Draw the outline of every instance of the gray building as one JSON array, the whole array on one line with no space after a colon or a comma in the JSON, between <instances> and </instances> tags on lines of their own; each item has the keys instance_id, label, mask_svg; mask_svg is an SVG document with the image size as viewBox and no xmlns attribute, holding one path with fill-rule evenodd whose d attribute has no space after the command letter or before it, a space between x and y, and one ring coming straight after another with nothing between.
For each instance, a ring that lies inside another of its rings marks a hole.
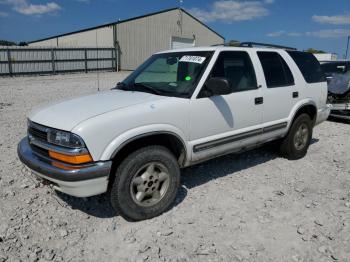
<instances>
[{"instance_id":1,"label":"gray building","mask_svg":"<svg viewBox=\"0 0 350 262\"><path fill-rule=\"evenodd\" d=\"M224 43L224 37L213 30L183 9L181 8L174 8L150 14L86 29L29 42L29 47L112 47L117 49L119 69L124 70L133 70L153 53L163 50L178 48L197 46L206 46Z\"/></svg>"}]
</instances>

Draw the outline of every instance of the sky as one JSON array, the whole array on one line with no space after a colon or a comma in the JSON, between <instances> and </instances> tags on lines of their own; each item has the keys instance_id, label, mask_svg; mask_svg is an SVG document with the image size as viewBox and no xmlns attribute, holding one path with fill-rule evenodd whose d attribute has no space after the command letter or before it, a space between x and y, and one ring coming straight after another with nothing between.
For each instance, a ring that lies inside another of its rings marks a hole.
<instances>
[{"instance_id":1,"label":"sky","mask_svg":"<svg viewBox=\"0 0 350 262\"><path fill-rule=\"evenodd\" d=\"M64 0L0 0L0 39L18 42L34 40L85 28L125 19L179 6L183 8L201 20L228 40L250 41L279 44L295 47L301 50L312 48L318 49L337 54L339 58L343 58L346 50L347 38L350 34L350 0L221 0L215 1L209 0Z\"/></svg>"}]
</instances>

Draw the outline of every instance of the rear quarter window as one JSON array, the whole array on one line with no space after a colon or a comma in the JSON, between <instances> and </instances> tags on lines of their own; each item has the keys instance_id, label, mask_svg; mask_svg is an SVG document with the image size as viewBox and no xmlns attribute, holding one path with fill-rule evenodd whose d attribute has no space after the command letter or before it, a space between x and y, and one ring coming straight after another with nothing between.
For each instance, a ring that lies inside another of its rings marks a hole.
<instances>
[{"instance_id":1,"label":"rear quarter window","mask_svg":"<svg viewBox=\"0 0 350 262\"><path fill-rule=\"evenodd\" d=\"M264 72L266 83L268 88L284 87L294 85L294 79L290 69L287 64L281 56L276 52L259 51L257 54L261 63Z\"/></svg>"},{"instance_id":2,"label":"rear quarter window","mask_svg":"<svg viewBox=\"0 0 350 262\"><path fill-rule=\"evenodd\" d=\"M287 51L288 53L292 58L298 67L307 83L312 83L325 82L326 80L325 76L320 64L317 60L313 54L304 52L296 51Z\"/></svg>"}]
</instances>

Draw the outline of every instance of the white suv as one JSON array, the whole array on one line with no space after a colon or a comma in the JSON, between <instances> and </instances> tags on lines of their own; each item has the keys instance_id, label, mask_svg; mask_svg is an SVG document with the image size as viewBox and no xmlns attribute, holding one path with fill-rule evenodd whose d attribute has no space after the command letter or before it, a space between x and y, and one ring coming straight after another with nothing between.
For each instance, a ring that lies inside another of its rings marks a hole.
<instances>
[{"instance_id":1,"label":"white suv","mask_svg":"<svg viewBox=\"0 0 350 262\"><path fill-rule=\"evenodd\" d=\"M330 109L326 104L327 94L327 84L319 64L312 54L278 48L232 47L217 46L210 47L172 50L155 54L112 90L56 103L33 111L28 118L28 135L19 143L18 154L21 160L40 177L51 182L56 190L75 196L84 197L100 194L110 190L112 204L119 214L130 220L141 220L156 216L167 210L175 199L180 182L180 169L221 155L253 148L272 140L279 141L281 154L289 159L298 159L304 156L308 149L314 126L327 119Z\"/></svg>"}]
</instances>

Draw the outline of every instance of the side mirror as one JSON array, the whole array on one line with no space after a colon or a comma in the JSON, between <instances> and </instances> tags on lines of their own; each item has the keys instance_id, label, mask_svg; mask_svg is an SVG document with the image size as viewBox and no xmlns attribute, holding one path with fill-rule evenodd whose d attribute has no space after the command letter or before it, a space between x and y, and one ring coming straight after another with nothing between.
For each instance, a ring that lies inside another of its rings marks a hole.
<instances>
[{"instance_id":1,"label":"side mirror","mask_svg":"<svg viewBox=\"0 0 350 262\"><path fill-rule=\"evenodd\" d=\"M209 79L208 79L205 84L207 89L211 92L213 96L222 95L226 95L232 93L232 89L227 79L222 77L213 77Z\"/></svg>"}]
</instances>

